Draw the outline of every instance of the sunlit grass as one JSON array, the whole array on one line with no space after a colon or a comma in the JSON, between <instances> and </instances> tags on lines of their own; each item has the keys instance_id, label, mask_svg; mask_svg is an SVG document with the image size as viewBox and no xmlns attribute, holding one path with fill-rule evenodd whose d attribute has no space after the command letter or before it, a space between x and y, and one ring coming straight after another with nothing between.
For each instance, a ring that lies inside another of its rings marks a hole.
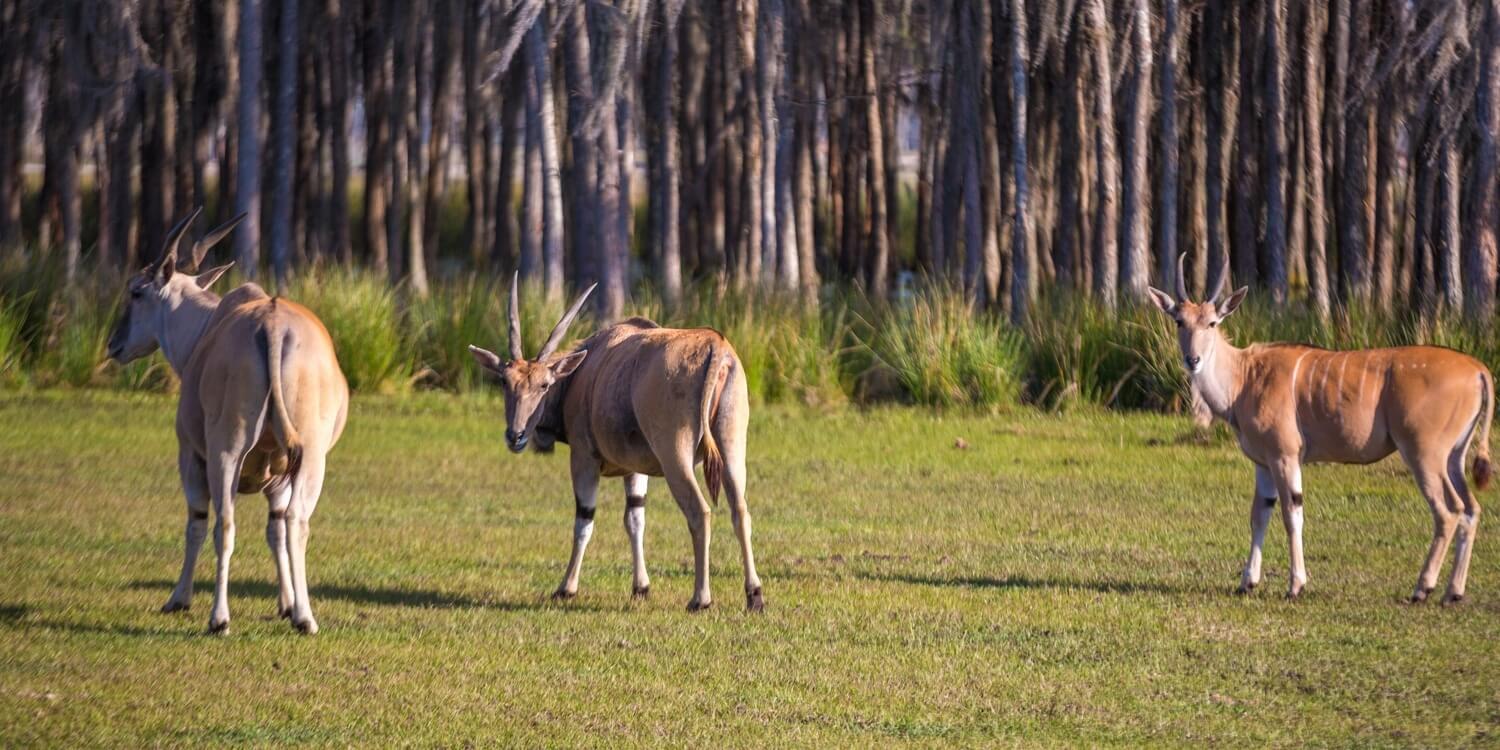
<instances>
[{"instance_id":1,"label":"sunlit grass","mask_svg":"<svg viewBox=\"0 0 1500 750\"><path fill-rule=\"evenodd\" d=\"M92 390L0 395L0 737L0 745L506 745L873 746L912 742L931 745L1485 746L1494 743L1500 614L1500 547L1479 534L1465 606L1403 605L1430 539L1430 516L1397 460L1366 467L1311 467L1306 471L1308 590L1298 603L1282 599L1287 557L1279 523L1267 538L1266 585L1251 598L1232 595L1246 549L1252 471L1224 430L1200 441L1185 418L1079 410L1058 416L1023 408L992 416L902 408L819 410L755 407L750 426L749 497L768 609L761 617L744 613L737 545L723 508L713 514L713 610L691 616L692 557L684 521L660 479L649 483L647 546L652 598L632 602L621 484L606 480L577 600L550 603L568 554L574 511L566 454L512 456L501 447L501 403L490 395L357 396L312 526L308 572L322 633L308 639L274 616L273 567L262 538L263 498L239 497L228 636L207 637L214 545L206 544L191 612L159 615L179 566L185 513L174 462L173 397Z\"/></svg>"}]
</instances>

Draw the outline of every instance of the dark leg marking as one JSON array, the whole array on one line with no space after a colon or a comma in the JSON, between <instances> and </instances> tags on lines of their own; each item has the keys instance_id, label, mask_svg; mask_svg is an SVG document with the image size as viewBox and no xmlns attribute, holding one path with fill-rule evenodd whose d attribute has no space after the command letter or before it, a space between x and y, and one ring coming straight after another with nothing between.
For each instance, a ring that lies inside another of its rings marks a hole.
<instances>
[{"instance_id":1,"label":"dark leg marking","mask_svg":"<svg viewBox=\"0 0 1500 750\"><path fill-rule=\"evenodd\" d=\"M626 509L640 508L644 508L646 504L646 498L643 496L627 496L626 501Z\"/></svg>"},{"instance_id":2,"label":"dark leg marking","mask_svg":"<svg viewBox=\"0 0 1500 750\"><path fill-rule=\"evenodd\" d=\"M1267 508L1274 508L1277 501L1277 497L1273 496L1262 499Z\"/></svg>"},{"instance_id":3,"label":"dark leg marking","mask_svg":"<svg viewBox=\"0 0 1500 750\"><path fill-rule=\"evenodd\" d=\"M284 508L279 510L273 510L269 511L268 516L270 519L277 520L281 520L286 518L287 510Z\"/></svg>"},{"instance_id":4,"label":"dark leg marking","mask_svg":"<svg viewBox=\"0 0 1500 750\"><path fill-rule=\"evenodd\" d=\"M575 512L575 517L580 520L593 522L596 511L596 507L586 507L580 502L576 501Z\"/></svg>"},{"instance_id":5,"label":"dark leg marking","mask_svg":"<svg viewBox=\"0 0 1500 750\"><path fill-rule=\"evenodd\" d=\"M1299 492L1300 493L1293 493L1291 499L1291 505L1295 508L1300 508L1303 504L1303 494Z\"/></svg>"},{"instance_id":6,"label":"dark leg marking","mask_svg":"<svg viewBox=\"0 0 1500 750\"><path fill-rule=\"evenodd\" d=\"M207 510L201 511L197 510L193 510L189 513L194 520L207 520L209 514Z\"/></svg>"}]
</instances>

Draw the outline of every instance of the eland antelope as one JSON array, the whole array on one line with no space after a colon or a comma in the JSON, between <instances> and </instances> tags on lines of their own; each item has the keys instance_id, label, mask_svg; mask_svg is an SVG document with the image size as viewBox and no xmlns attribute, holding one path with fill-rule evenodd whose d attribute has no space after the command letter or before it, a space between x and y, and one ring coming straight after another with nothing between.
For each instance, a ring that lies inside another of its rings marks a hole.
<instances>
[{"instance_id":1,"label":"eland antelope","mask_svg":"<svg viewBox=\"0 0 1500 750\"><path fill-rule=\"evenodd\" d=\"M270 505L265 535L277 568L279 587L278 612L306 634L318 631L308 598L306 554L310 520L324 482L325 458L345 427L349 393L327 330L312 312L288 300L269 296L258 286L249 282L220 297L208 289L233 263L191 275L177 270L178 244L197 211L170 230L160 257L128 281L128 298L108 343L108 356L123 365L160 349L182 382L176 421L179 448L178 465L187 503L184 558L178 582L162 612L188 610L192 598L194 565L206 533L210 502L215 512L216 586L208 630L221 633L229 627L228 582L230 559L235 545L235 493L264 492ZM196 271L208 249L243 219L243 214L193 245L191 270Z\"/></svg>"},{"instance_id":2,"label":"eland antelope","mask_svg":"<svg viewBox=\"0 0 1500 750\"><path fill-rule=\"evenodd\" d=\"M1464 460L1474 434L1474 485L1483 490L1492 475L1488 437L1495 403L1492 374L1476 359L1452 350L1427 345L1352 351L1334 351L1298 344L1256 344L1237 349L1223 334L1219 324L1240 305L1249 289L1242 287L1221 301L1226 279L1222 276L1208 302L1188 301L1179 258L1176 299L1154 287L1148 291L1155 304L1176 322L1184 366L1208 407L1235 430L1242 452L1255 464L1256 478L1250 513L1251 547L1238 590L1246 594L1260 582L1263 540L1270 515L1279 498L1289 546L1290 568L1289 598L1298 597L1307 581L1302 542L1303 514L1302 464L1314 462L1369 464L1399 451L1430 507L1434 522L1433 539L1410 600L1421 603L1435 589L1440 567L1455 533L1454 563L1444 602L1462 601L1481 509L1462 476Z\"/></svg>"},{"instance_id":3,"label":"eland antelope","mask_svg":"<svg viewBox=\"0 0 1500 750\"><path fill-rule=\"evenodd\" d=\"M530 444L546 453L556 441L569 444L575 515L572 551L563 582L552 596L566 599L576 595L584 552L592 534L599 477L623 477L626 498L624 523L632 549L634 597L647 597L650 587L644 559L645 499L648 476L663 476L685 518L692 537L695 563L695 589L687 609L697 611L711 606L709 578L710 507L695 478L694 465L702 460L709 492L716 503L722 485L741 548L747 608L758 612L764 605L751 547L751 520L745 497L748 396L743 367L730 343L711 329L668 329L643 318L631 318L600 330L566 354L555 353L566 332L593 287L585 291L559 321L535 358L527 360L521 342L517 282L513 277L509 305L509 360L474 345L468 348L483 369L499 377L503 387L507 419L506 444L518 454Z\"/></svg>"}]
</instances>

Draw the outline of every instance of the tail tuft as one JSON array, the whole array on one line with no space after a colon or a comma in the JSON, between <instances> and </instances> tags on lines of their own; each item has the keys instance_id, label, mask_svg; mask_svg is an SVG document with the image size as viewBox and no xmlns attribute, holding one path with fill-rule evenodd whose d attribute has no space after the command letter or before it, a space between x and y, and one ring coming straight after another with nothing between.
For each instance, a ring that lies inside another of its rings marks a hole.
<instances>
[{"instance_id":1,"label":"tail tuft","mask_svg":"<svg viewBox=\"0 0 1500 750\"><path fill-rule=\"evenodd\" d=\"M713 504L717 506L723 482L724 461L716 443L710 432L705 431L703 443L705 455L704 464L704 473L706 481Z\"/></svg>"},{"instance_id":2,"label":"tail tuft","mask_svg":"<svg viewBox=\"0 0 1500 750\"><path fill-rule=\"evenodd\" d=\"M1472 469L1472 475L1475 487L1481 490L1487 488L1493 476L1493 468L1490 461L1489 433L1494 416L1495 402L1494 385L1491 373L1486 369L1480 373L1481 400L1483 405L1479 417L1478 431L1473 448L1476 456Z\"/></svg>"}]
</instances>

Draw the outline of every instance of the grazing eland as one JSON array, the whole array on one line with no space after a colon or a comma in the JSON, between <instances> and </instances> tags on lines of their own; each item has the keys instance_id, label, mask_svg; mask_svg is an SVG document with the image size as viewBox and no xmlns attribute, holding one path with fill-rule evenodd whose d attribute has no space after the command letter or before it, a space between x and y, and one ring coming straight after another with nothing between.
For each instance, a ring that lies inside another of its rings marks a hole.
<instances>
[{"instance_id":1,"label":"grazing eland","mask_svg":"<svg viewBox=\"0 0 1500 750\"><path fill-rule=\"evenodd\" d=\"M1435 588L1442 561L1455 536L1454 563L1444 602L1462 601L1481 509L1463 478L1463 463L1475 433L1473 476L1476 488L1485 489L1492 475L1488 440L1494 407L1494 380L1485 366L1470 356L1437 346L1413 346L1337 352L1299 344L1256 344L1237 349L1223 334L1219 324L1241 304L1249 288L1242 287L1221 301L1226 279L1222 275L1208 302L1188 301L1179 258L1176 299L1155 288L1147 290L1156 305L1176 322L1184 366L1208 407L1235 430L1242 452L1256 465L1256 483L1250 514L1251 546L1239 589L1246 594L1260 582L1263 540L1272 510L1279 498L1290 551L1289 598L1298 597L1307 581L1302 542L1303 508L1302 464L1316 462L1369 464L1398 452L1413 474L1434 518L1433 539L1410 600L1423 602Z\"/></svg>"},{"instance_id":2,"label":"grazing eland","mask_svg":"<svg viewBox=\"0 0 1500 750\"><path fill-rule=\"evenodd\" d=\"M668 329L643 318L630 318L600 330L566 354L554 353L593 287L585 291L559 321L535 358L528 360L522 351L516 278L512 280L509 307L509 361L475 345L468 348L482 368L501 379L507 416L506 443L517 454L530 444L546 453L556 441L569 444L575 515L572 551L563 582L552 596L564 599L576 596L584 552L592 534L599 477L623 477L626 498L624 520L633 556L633 596L646 597L650 589L644 556L645 502L648 476L663 476L686 519L692 537L695 563L695 589L687 608L693 612L710 607L709 560L711 509L695 478L694 465L702 460L710 495L716 501L723 486L742 553L747 608L757 612L765 607L751 547L751 520L745 497L748 400L744 368L728 340L711 329Z\"/></svg>"},{"instance_id":3,"label":"grazing eland","mask_svg":"<svg viewBox=\"0 0 1500 750\"><path fill-rule=\"evenodd\" d=\"M309 522L323 486L326 456L345 427L349 392L327 330L311 311L286 299L268 296L259 286L249 282L220 297L208 289L233 263L191 275L177 270L178 246L197 211L170 230L160 257L128 281L128 298L108 343L108 356L123 365L160 349L182 382L176 421L179 448L178 465L187 503L184 558L178 581L162 612L188 610L193 592L193 570L206 532L210 503L216 514L214 533L217 567L209 632L224 632L229 624L228 591L229 565L235 542L235 494L263 492L270 503L265 536L276 564L279 586L278 613L304 633L318 632L307 593L306 562ZM243 219L243 214L196 242L190 255L194 272L209 248Z\"/></svg>"}]
</instances>

